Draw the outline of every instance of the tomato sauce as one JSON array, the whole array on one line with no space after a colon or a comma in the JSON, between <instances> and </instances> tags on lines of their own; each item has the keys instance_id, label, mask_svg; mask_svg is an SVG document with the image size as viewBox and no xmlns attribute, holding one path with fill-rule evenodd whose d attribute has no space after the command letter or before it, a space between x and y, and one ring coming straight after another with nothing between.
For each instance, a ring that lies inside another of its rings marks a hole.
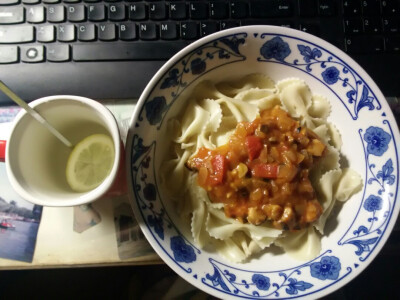
<instances>
[{"instance_id":1,"label":"tomato sauce","mask_svg":"<svg viewBox=\"0 0 400 300\"><path fill-rule=\"evenodd\" d=\"M226 144L215 149L200 148L196 154L186 164L189 169L198 172L197 183L207 191L211 201L215 203L224 203L225 216L239 220L242 224L248 222L255 225L259 225L266 221L270 221L276 228L288 230L298 230L317 220L322 213L322 208L317 198L309 178L310 170L318 159L327 153L327 148L315 133L303 126L278 106L260 112L260 116L251 122L240 122Z\"/></svg>"}]
</instances>

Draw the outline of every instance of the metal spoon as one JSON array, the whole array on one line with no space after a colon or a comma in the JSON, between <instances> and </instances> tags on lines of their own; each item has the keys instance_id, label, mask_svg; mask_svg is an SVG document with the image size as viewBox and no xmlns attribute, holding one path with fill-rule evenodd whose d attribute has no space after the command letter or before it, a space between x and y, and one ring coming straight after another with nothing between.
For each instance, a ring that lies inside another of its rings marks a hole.
<instances>
[{"instance_id":1,"label":"metal spoon","mask_svg":"<svg viewBox=\"0 0 400 300\"><path fill-rule=\"evenodd\" d=\"M68 147L72 148L73 144L67 139L57 130L50 124L36 111L31 107L11 90L11 89L0 80L0 90L22 108L35 119L39 122L45 127L56 137L64 144Z\"/></svg>"}]
</instances>

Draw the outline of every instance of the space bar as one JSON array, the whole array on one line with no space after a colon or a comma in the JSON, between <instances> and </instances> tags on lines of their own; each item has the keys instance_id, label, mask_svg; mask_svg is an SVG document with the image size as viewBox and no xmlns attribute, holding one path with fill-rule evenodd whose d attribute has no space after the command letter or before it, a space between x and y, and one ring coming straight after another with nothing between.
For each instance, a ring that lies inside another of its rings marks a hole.
<instances>
[{"instance_id":1,"label":"space bar","mask_svg":"<svg viewBox=\"0 0 400 300\"><path fill-rule=\"evenodd\" d=\"M143 43L139 42L133 43L107 44L79 44L73 45L73 49L72 53L74 61L101 61L124 60L166 60L185 47L188 43L177 41L172 42L155 42Z\"/></svg>"}]
</instances>

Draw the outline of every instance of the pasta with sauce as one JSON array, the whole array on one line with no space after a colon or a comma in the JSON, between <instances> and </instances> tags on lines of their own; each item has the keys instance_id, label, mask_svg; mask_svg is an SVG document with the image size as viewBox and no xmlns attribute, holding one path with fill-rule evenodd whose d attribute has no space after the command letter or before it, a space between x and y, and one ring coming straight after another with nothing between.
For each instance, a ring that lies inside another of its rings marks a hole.
<instances>
[{"instance_id":1,"label":"pasta with sauce","mask_svg":"<svg viewBox=\"0 0 400 300\"><path fill-rule=\"evenodd\" d=\"M190 224L192 236L196 244L203 247L211 243L221 255L232 262L242 262L255 253L259 252L273 244L282 248L288 253L300 259L311 259L319 254L321 247L320 241L326 221L337 201L345 201L361 188L361 177L352 169L342 169L339 163L341 142L341 136L335 126L327 121L330 111L330 105L326 98L312 94L305 82L299 79L291 78L275 83L269 77L259 74L252 74L234 82L213 83L208 81L200 83L194 90L183 113L169 121L169 130L174 138L171 150L161 168L161 180L178 208L179 215Z\"/></svg>"}]
</instances>

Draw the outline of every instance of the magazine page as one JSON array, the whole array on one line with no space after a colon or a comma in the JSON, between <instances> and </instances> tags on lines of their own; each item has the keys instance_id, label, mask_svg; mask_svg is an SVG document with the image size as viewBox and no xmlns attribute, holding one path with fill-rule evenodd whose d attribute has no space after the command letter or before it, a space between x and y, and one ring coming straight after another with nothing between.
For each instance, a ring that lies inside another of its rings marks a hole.
<instances>
[{"instance_id":1,"label":"magazine page","mask_svg":"<svg viewBox=\"0 0 400 300\"><path fill-rule=\"evenodd\" d=\"M37 236L43 207L36 205L30 203L21 198L13 189L7 177L4 163L0 161L0 258L20 261L25 262L32 262L37 239ZM15 116L19 112L19 108L13 107L2 107L0 110L0 140L6 140L11 126L11 122Z\"/></svg>"}]
</instances>

